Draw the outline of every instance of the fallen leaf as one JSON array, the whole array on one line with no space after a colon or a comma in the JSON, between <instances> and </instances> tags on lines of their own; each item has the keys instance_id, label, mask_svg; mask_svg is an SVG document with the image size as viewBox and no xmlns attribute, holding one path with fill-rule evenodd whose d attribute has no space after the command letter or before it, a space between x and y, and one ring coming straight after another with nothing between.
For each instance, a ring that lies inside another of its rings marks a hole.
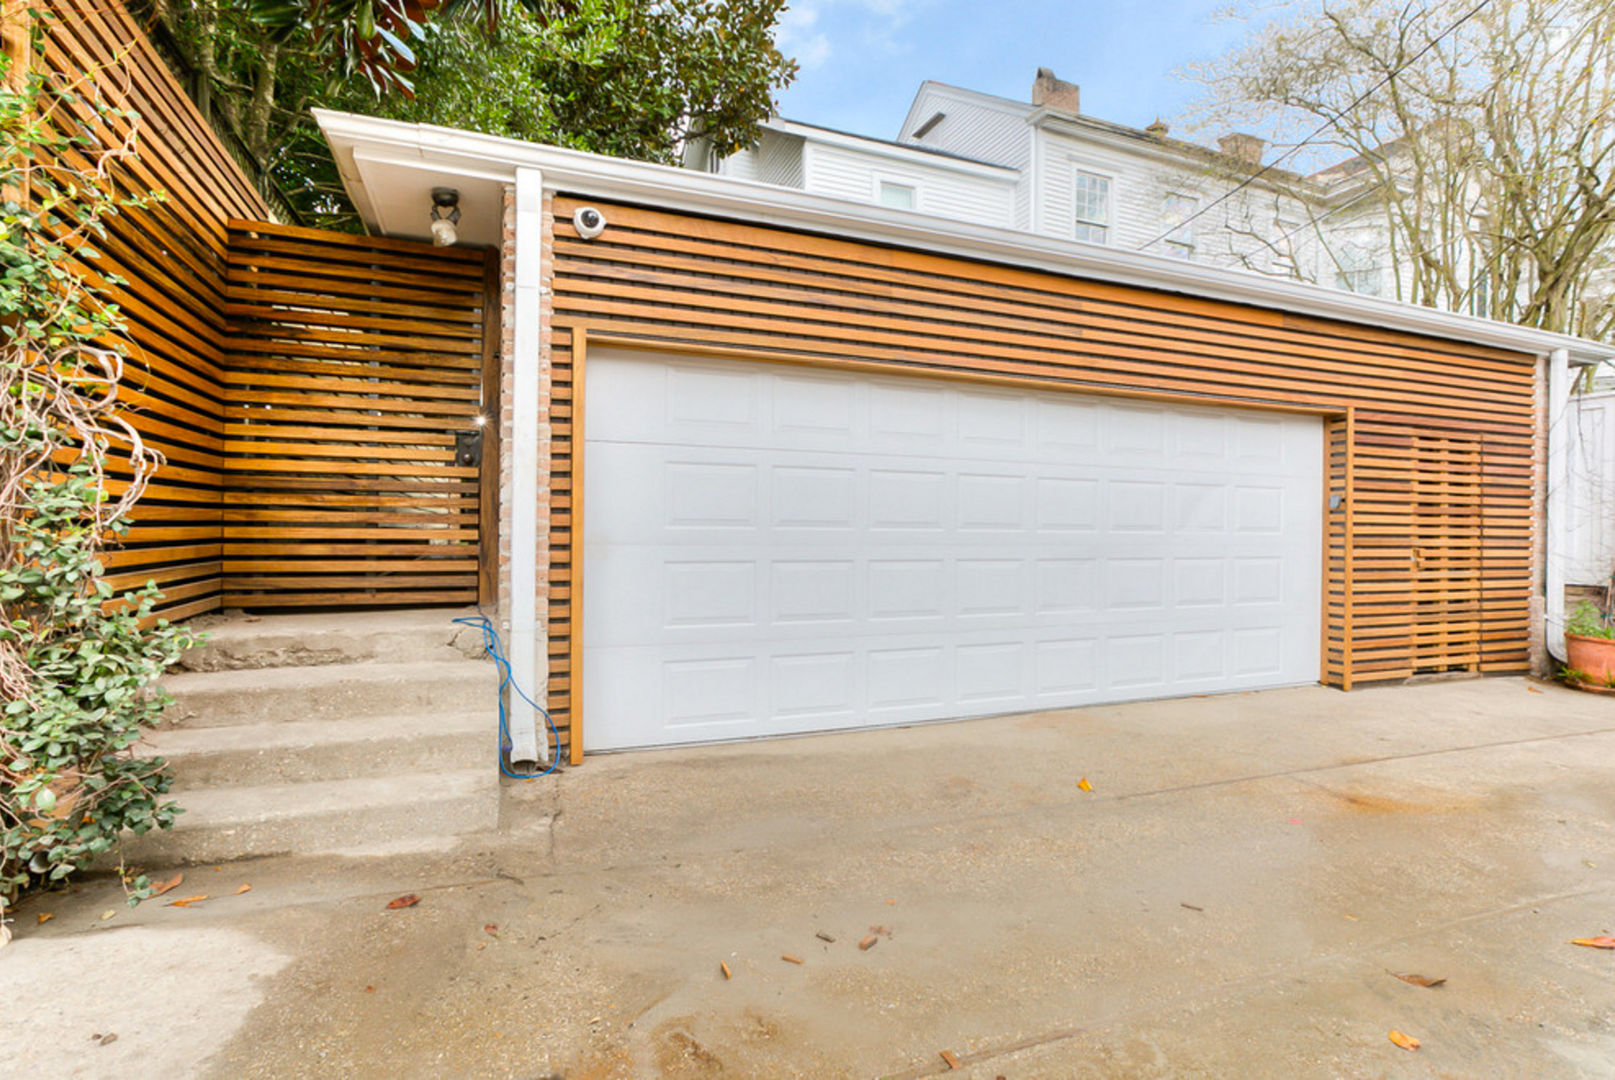
<instances>
[{"instance_id":1,"label":"fallen leaf","mask_svg":"<svg viewBox=\"0 0 1615 1080\"><path fill-rule=\"evenodd\" d=\"M790 954L782 954L781 959L786 962L798 965L802 965L806 963L803 959Z\"/></svg>"},{"instance_id":2,"label":"fallen leaf","mask_svg":"<svg viewBox=\"0 0 1615 1080\"><path fill-rule=\"evenodd\" d=\"M240 895L252 890L252 886L249 884L243 884L235 891L234 895Z\"/></svg>"},{"instance_id":3,"label":"fallen leaf","mask_svg":"<svg viewBox=\"0 0 1615 1080\"><path fill-rule=\"evenodd\" d=\"M117 1041L118 1037L117 1033L107 1033L98 1040L99 1044L104 1046Z\"/></svg>"},{"instance_id":4,"label":"fallen leaf","mask_svg":"<svg viewBox=\"0 0 1615 1080\"><path fill-rule=\"evenodd\" d=\"M860 941L858 947L862 951L866 951L873 947L879 940L878 936L871 934Z\"/></svg>"},{"instance_id":5,"label":"fallen leaf","mask_svg":"<svg viewBox=\"0 0 1615 1080\"><path fill-rule=\"evenodd\" d=\"M939 1054L951 1071L960 1068L960 1063L958 1058L954 1054L946 1050L942 1050Z\"/></svg>"},{"instance_id":6,"label":"fallen leaf","mask_svg":"<svg viewBox=\"0 0 1615 1080\"><path fill-rule=\"evenodd\" d=\"M39 913L37 916L37 924L43 924L55 918L54 913Z\"/></svg>"},{"instance_id":7,"label":"fallen leaf","mask_svg":"<svg viewBox=\"0 0 1615 1080\"><path fill-rule=\"evenodd\" d=\"M1391 1042L1404 1049L1412 1051L1418 1049L1421 1044L1419 1039L1392 1028L1388 1035Z\"/></svg>"},{"instance_id":8,"label":"fallen leaf","mask_svg":"<svg viewBox=\"0 0 1615 1080\"><path fill-rule=\"evenodd\" d=\"M199 894L169 902L166 906L188 907L195 903L203 901L209 898L207 894Z\"/></svg>"},{"instance_id":9,"label":"fallen leaf","mask_svg":"<svg viewBox=\"0 0 1615 1080\"><path fill-rule=\"evenodd\" d=\"M732 972L729 966L724 962L720 962L720 969L723 976L726 981L732 979Z\"/></svg>"},{"instance_id":10,"label":"fallen leaf","mask_svg":"<svg viewBox=\"0 0 1615 1080\"><path fill-rule=\"evenodd\" d=\"M1572 939L1571 944L1602 949L1615 949L1615 937L1605 936Z\"/></svg>"},{"instance_id":11,"label":"fallen leaf","mask_svg":"<svg viewBox=\"0 0 1615 1080\"><path fill-rule=\"evenodd\" d=\"M184 879L183 873L179 873L172 878L155 886L150 894L153 898L161 896L172 890L182 883Z\"/></svg>"},{"instance_id":12,"label":"fallen leaf","mask_svg":"<svg viewBox=\"0 0 1615 1080\"><path fill-rule=\"evenodd\" d=\"M386 909L391 910L395 910L412 907L416 905L420 902L420 898L414 894L405 894L394 899L386 904Z\"/></svg>"},{"instance_id":13,"label":"fallen leaf","mask_svg":"<svg viewBox=\"0 0 1615 1080\"><path fill-rule=\"evenodd\" d=\"M1439 987L1445 983L1445 977L1433 978L1415 973L1408 973L1388 972L1395 977L1410 984L1422 987L1431 988Z\"/></svg>"},{"instance_id":14,"label":"fallen leaf","mask_svg":"<svg viewBox=\"0 0 1615 1080\"><path fill-rule=\"evenodd\" d=\"M482 928L485 933L497 937L498 935L498 924L485 924Z\"/></svg>"},{"instance_id":15,"label":"fallen leaf","mask_svg":"<svg viewBox=\"0 0 1615 1080\"><path fill-rule=\"evenodd\" d=\"M1091 784L1086 777L1080 779L1077 786L1081 790L1087 792L1091 792L1093 789Z\"/></svg>"}]
</instances>

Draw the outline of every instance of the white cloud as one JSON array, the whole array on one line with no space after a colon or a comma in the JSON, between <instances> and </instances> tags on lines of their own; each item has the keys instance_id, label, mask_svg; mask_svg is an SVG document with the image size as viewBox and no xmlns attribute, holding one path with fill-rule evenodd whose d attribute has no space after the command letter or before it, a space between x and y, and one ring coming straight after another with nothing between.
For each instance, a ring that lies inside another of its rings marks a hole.
<instances>
[{"instance_id":1,"label":"white cloud","mask_svg":"<svg viewBox=\"0 0 1615 1080\"><path fill-rule=\"evenodd\" d=\"M779 22L777 44L783 53L796 59L804 71L818 67L830 60L835 49L831 40L833 34L842 46L856 41L859 51L901 52L896 32L907 23L915 7L923 4L925 0L800 0L786 9ZM834 27L821 27L821 15L824 23L833 23Z\"/></svg>"},{"instance_id":2,"label":"white cloud","mask_svg":"<svg viewBox=\"0 0 1615 1080\"><path fill-rule=\"evenodd\" d=\"M783 54L796 60L804 71L821 65L830 57L831 49L828 35L815 29L821 10L819 3L810 0L787 7L780 20L777 35L777 44Z\"/></svg>"}]
</instances>

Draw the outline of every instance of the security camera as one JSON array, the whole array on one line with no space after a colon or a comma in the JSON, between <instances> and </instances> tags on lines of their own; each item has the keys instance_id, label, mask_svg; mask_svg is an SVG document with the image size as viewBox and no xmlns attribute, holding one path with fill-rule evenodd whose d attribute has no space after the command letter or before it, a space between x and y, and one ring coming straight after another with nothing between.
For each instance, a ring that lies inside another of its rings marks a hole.
<instances>
[{"instance_id":1,"label":"security camera","mask_svg":"<svg viewBox=\"0 0 1615 1080\"><path fill-rule=\"evenodd\" d=\"M579 207L573 215L573 223L581 238L585 240L591 240L602 234L607 224L605 217L600 211L592 207Z\"/></svg>"}]
</instances>

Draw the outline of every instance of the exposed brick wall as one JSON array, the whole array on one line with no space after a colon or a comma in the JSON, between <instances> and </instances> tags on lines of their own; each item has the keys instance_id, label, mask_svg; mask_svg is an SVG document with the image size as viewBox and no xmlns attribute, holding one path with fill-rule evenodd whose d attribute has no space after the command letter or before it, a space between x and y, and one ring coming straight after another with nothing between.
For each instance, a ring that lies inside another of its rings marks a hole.
<instances>
[{"instance_id":1,"label":"exposed brick wall","mask_svg":"<svg viewBox=\"0 0 1615 1080\"><path fill-rule=\"evenodd\" d=\"M1532 447L1532 526L1530 579L1532 583L1528 648L1530 669L1533 674L1543 677L1551 674L1553 663L1546 646L1546 536L1545 521L1547 478L1548 410L1546 360L1538 360L1533 392L1534 429Z\"/></svg>"}]
</instances>

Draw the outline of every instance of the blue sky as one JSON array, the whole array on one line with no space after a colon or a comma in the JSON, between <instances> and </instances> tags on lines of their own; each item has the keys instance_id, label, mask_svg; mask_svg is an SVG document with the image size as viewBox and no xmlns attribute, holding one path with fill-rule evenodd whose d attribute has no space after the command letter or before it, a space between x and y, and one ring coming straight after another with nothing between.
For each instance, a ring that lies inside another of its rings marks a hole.
<instances>
[{"instance_id":1,"label":"blue sky","mask_svg":"<svg viewBox=\"0 0 1615 1080\"><path fill-rule=\"evenodd\" d=\"M798 79L781 95L780 112L788 118L884 138L894 137L920 82L932 79L1018 100L1027 100L1036 69L1041 66L1082 87L1082 111L1102 119L1143 128L1158 116L1171 120L1195 97L1195 86L1171 73L1187 62L1215 57L1245 36L1252 24L1217 15L1228 8L1228 0L1139 0L1135 3L1052 3L1045 0L796 0L781 22L779 46L802 63Z\"/></svg>"}]
</instances>

